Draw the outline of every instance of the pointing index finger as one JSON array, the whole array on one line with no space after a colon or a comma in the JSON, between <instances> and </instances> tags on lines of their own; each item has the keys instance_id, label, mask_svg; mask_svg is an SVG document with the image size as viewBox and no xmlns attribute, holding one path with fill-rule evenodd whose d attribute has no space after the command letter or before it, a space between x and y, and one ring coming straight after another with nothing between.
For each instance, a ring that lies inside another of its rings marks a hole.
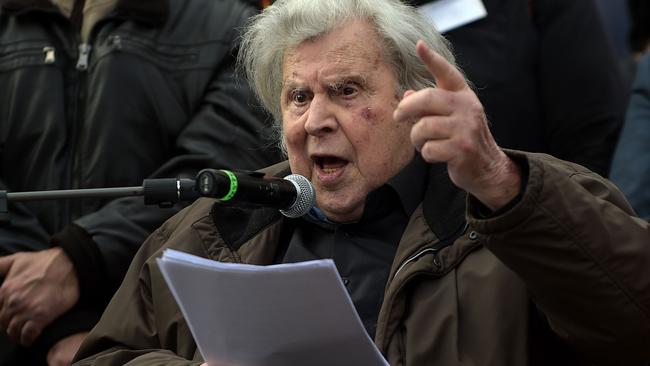
<instances>
[{"instance_id":1,"label":"pointing index finger","mask_svg":"<svg viewBox=\"0 0 650 366\"><path fill-rule=\"evenodd\" d=\"M450 64L446 59L426 45L422 40L419 40L416 45L416 50L420 58L436 81L436 85L440 88L451 91L459 91L463 89L467 86L465 79L460 71Z\"/></svg>"}]
</instances>

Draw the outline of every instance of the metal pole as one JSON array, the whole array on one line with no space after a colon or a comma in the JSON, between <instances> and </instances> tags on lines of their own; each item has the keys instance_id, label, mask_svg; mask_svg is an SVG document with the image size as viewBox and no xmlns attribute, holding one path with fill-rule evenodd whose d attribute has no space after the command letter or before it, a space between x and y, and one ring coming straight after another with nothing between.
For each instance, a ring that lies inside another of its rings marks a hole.
<instances>
[{"instance_id":1,"label":"metal pole","mask_svg":"<svg viewBox=\"0 0 650 366\"><path fill-rule=\"evenodd\" d=\"M131 196L139 196L143 195L144 190L142 186L134 186L132 187L102 188L86 189L59 190L45 191L21 192L8 192L6 193L8 201L20 201L43 200L71 199L84 198L107 198Z\"/></svg>"}]
</instances>

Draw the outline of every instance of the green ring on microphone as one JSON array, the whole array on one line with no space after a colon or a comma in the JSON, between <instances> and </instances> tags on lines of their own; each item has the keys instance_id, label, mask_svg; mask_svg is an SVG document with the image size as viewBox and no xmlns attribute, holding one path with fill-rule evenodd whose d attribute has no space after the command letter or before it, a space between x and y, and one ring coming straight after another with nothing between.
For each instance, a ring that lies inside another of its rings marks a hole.
<instances>
[{"instance_id":1,"label":"green ring on microphone","mask_svg":"<svg viewBox=\"0 0 650 366\"><path fill-rule=\"evenodd\" d=\"M229 177L230 183L229 192L221 198L219 199L222 201L227 201L233 198L237 191L238 187L238 182L237 178L233 172L226 170L220 170L223 172Z\"/></svg>"}]
</instances>

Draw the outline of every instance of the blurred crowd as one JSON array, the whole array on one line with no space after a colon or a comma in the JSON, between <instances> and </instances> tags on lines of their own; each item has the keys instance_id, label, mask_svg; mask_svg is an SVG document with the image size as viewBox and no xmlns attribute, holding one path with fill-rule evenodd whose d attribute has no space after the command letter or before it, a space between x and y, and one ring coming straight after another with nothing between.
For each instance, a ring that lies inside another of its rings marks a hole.
<instances>
[{"instance_id":1,"label":"blurred crowd","mask_svg":"<svg viewBox=\"0 0 650 366\"><path fill-rule=\"evenodd\" d=\"M235 66L240 30L251 16L273 2L240 0L218 1L208 0L0 0L0 188L13 192L141 185L143 179L169 177L192 178L202 167L256 170L282 160L282 151L273 144L272 117L263 111ZM486 15L444 31L459 65L482 103L496 142L503 148L545 153L585 166L617 184L641 218L650 221L650 3L646 0L475 0L483 5ZM119 285L133 257L146 237L187 204L164 208L144 206L138 198L17 203L8 202L8 220L0 226L0 338L0 365L68 365ZM407 2L422 9L441 0L412 0Z\"/></svg>"}]
</instances>

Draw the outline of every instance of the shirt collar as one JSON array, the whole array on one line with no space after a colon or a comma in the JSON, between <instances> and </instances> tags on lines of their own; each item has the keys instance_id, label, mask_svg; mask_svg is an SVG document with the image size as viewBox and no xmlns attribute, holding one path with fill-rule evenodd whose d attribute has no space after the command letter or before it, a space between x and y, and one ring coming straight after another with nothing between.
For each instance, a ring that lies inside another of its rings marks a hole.
<instances>
[{"instance_id":1,"label":"shirt collar","mask_svg":"<svg viewBox=\"0 0 650 366\"><path fill-rule=\"evenodd\" d=\"M385 184L389 186L397 193L400 202L405 213L409 216L414 212L418 205L422 202L427 181L427 164L417 152L413 159L399 172Z\"/></svg>"}]
</instances>

